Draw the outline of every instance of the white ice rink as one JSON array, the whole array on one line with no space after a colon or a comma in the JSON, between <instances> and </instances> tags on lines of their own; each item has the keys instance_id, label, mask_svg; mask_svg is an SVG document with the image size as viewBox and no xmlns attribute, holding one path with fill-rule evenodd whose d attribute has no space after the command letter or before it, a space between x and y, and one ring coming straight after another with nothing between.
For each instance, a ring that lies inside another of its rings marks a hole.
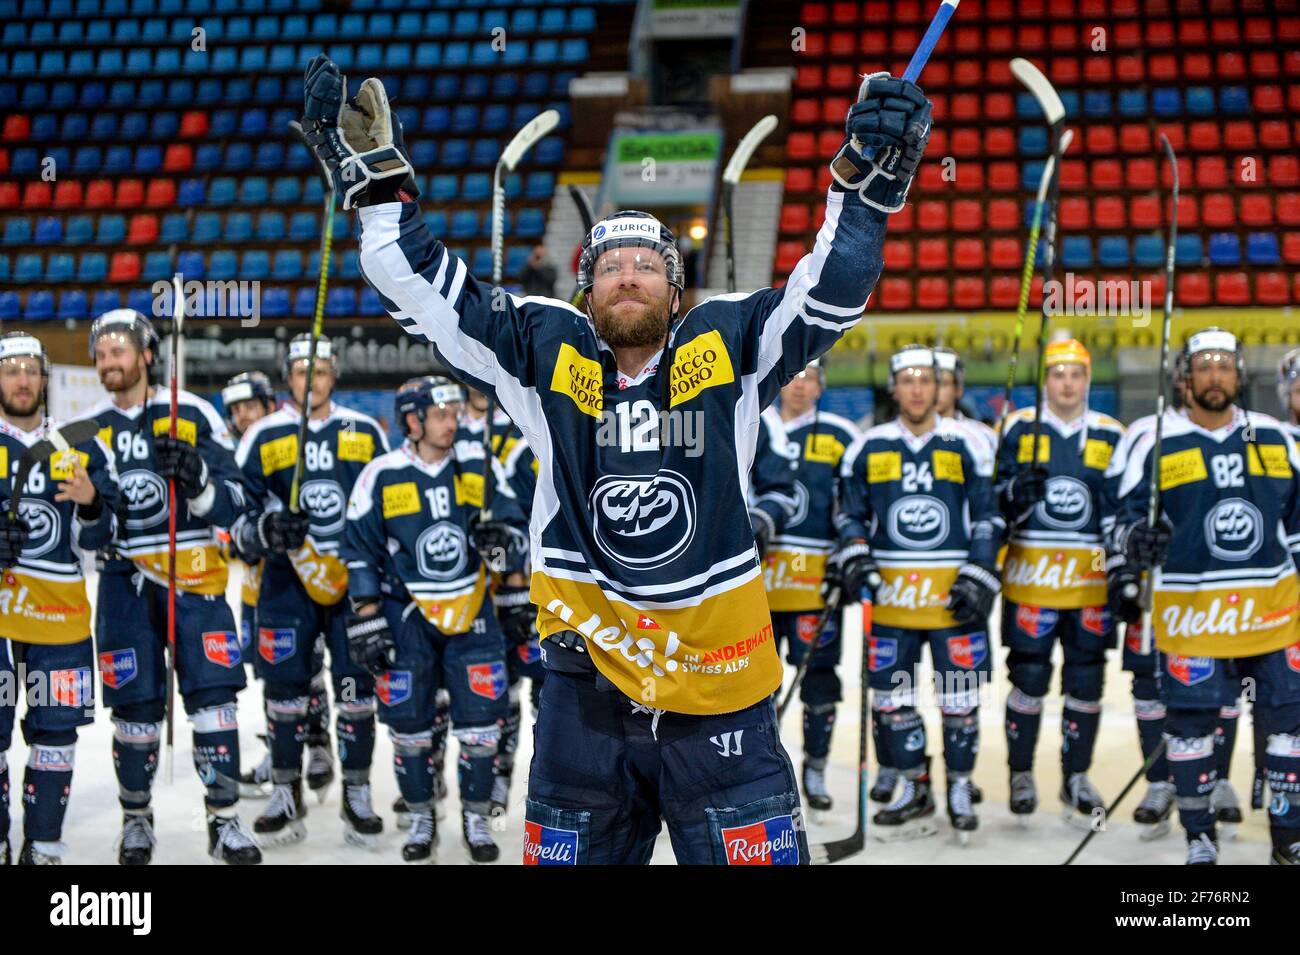
<instances>
[{"instance_id":1,"label":"white ice rink","mask_svg":"<svg viewBox=\"0 0 1300 955\"><path fill-rule=\"evenodd\" d=\"M957 844L943 810L941 768L936 773L940 833L915 842L887 845L869 839L865 852L841 864L1060 864L1084 835L1061 819L1057 794L1059 788L1060 694L1046 700L1037 760L1040 809L1026 829L1013 822L1007 808L1008 788L1002 720L1002 695L982 710L981 748L974 777L985 793L979 828L966 848ZM122 823L111 756L111 722L102 708L94 725L82 729L63 840L71 847L66 863L114 864L113 844ZM322 805L308 794L307 839L293 846L265 851L265 864L402 864L399 852L406 834L396 829L390 807L398 792L391 764L392 746L380 726L372 780L376 807L386 822L377 852L345 845L338 816L340 787L336 781ZM191 763L189 725L178 714L173 784L167 785L160 771L152 800L158 841L154 864L206 863L207 836L200 784ZM836 808L824 818L809 821L810 840L815 843L848 835L855 826L860 640L847 640L840 671L846 690L834 736L829 781ZM1109 802L1140 766L1128 674L1121 673L1117 651L1108 665L1105 705L1092 778ZM1130 816L1146 785L1143 781L1130 793L1106 831L1096 835L1077 864L1182 864L1185 843L1179 829L1151 843L1141 842ZM509 814L496 838L502 850L501 864L516 864L521 858L526 773L532 749L528 702ZM1268 858L1267 815L1248 811L1236 839L1222 841L1221 864L1264 864ZM448 756L447 818L440 824L439 864L468 864L461 842L454 753ZM240 697L241 742L245 767L260 759L264 749L255 735L264 728L260 690L255 682ZM1246 808L1253 765L1249 711L1241 719L1231 779ZM21 843L20 785L27 751L17 730L10 753L12 842L15 853ZM797 702L785 718L785 742L798 766L801 716ZM925 715L936 768L942 764L937 714L931 705ZM673 855L666 833L661 836L652 861L672 865ZM249 827L265 801L244 800L240 810ZM1007 686L998 649L998 690L1004 695ZM237 570L228 593L238 603ZM93 601L94 580L87 584Z\"/></svg>"}]
</instances>

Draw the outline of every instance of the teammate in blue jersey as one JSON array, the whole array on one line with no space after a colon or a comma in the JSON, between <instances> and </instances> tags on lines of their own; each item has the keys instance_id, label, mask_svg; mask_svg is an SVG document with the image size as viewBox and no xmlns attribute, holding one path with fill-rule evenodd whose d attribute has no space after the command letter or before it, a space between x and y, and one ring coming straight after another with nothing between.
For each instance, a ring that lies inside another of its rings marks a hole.
<instances>
[{"instance_id":1,"label":"teammate in blue jersey","mask_svg":"<svg viewBox=\"0 0 1300 955\"><path fill-rule=\"evenodd\" d=\"M345 840L362 848L374 847L383 824L371 805L369 780L375 730L373 678L348 658L344 628L348 573L337 552L346 518L346 499L365 465L388 449L386 434L371 417L339 405L331 399L339 371L328 339L318 339L312 376L311 411L303 447L298 448L312 337L303 333L290 341L283 372L294 402L258 420L242 437L236 456L248 490L249 505L231 530L236 548L246 560L263 562L256 612L255 668L263 682L272 761L271 801L253 826L265 846L283 845L305 837L302 775L313 679L321 665L321 641L328 651L337 713L336 727L343 784L340 812ZM303 464L296 513L289 508L300 454ZM316 737L315 748L329 745Z\"/></svg>"},{"instance_id":2,"label":"teammate in blue jersey","mask_svg":"<svg viewBox=\"0 0 1300 955\"><path fill-rule=\"evenodd\" d=\"M5 503L0 518L0 684L25 690L0 694L0 865L11 864L8 754L20 697L26 698L21 730L29 751L22 782L23 842L16 860L20 865L61 864L69 848L60 840L72 782L78 729L94 721L94 653L91 637L91 616L80 559L112 540L119 493L113 458L94 434L32 464L22 489L14 488L26 456L35 454L35 446L59 429L44 413L50 364L41 341L24 332L9 332L0 338L0 499ZM16 512L9 512L10 500L17 499Z\"/></svg>"},{"instance_id":3,"label":"teammate in blue jersey","mask_svg":"<svg viewBox=\"0 0 1300 955\"><path fill-rule=\"evenodd\" d=\"M347 208L359 208L361 269L387 309L408 332L431 341L458 379L498 400L540 460L531 525L531 585L548 673L537 723L526 811L525 860L533 863L646 862L665 818L680 862L786 864L809 861L794 771L778 739L772 695L782 680L746 501L761 412L784 384L858 322L882 267L881 252L888 214L901 209L928 138L931 106L914 83L874 76L849 114L819 237L783 288L713 297L680 315L686 277L672 231L645 212L619 212L596 224L584 241L579 272L585 312L556 299L514 297L481 282L430 232L421 215L414 175L381 82L369 78L350 100L337 67L322 55L307 68L304 127L317 155L334 175Z\"/></svg>"},{"instance_id":4,"label":"teammate in blue jersey","mask_svg":"<svg viewBox=\"0 0 1300 955\"><path fill-rule=\"evenodd\" d=\"M1180 356L1187 401L1187 416L1166 420L1157 462L1152 434L1134 443L1119 485L1120 506L1112 547L1118 556L1112 584L1122 615L1131 620L1138 611L1138 574L1153 573L1151 616L1159 694L1168 711L1164 737L1190 864L1215 864L1219 856L1215 794L1218 778L1214 730L1222 708L1250 688L1267 746L1264 761L1269 790L1272 861L1283 865L1300 863L1300 582L1295 561L1300 557L1300 455L1294 440L1274 418L1240 409L1235 403L1244 385L1244 363L1238 341L1228 332L1213 328L1191 334ZM1154 527L1148 521L1149 487L1158 480L1160 511Z\"/></svg>"},{"instance_id":5,"label":"teammate in blue jersey","mask_svg":"<svg viewBox=\"0 0 1300 955\"><path fill-rule=\"evenodd\" d=\"M175 514L175 670L182 702L193 729L193 763L204 785L210 856L230 864L260 863L261 853L238 817L240 758L236 695L246 684L236 625L225 595L229 572L215 531L231 525L246 502L225 424L208 402L186 391L179 391L174 439L168 392L150 385L148 375L160 342L149 320L136 310L120 309L102 314L91 326L90 349L100 380L111 397L90 409L101 438L113 453L123 495L115 535L101 568L96 606L95 636L105 704L112 710L114 726L113 756L124 820L117 849L121 865L149 864L156 844L151 797L167 700L169 513ZM176 485L175 511L170 511L169 483Z\"/></svg>"},{"instance_id":6,"label":"teammate in blue jersey","mask_svg":"<svg viewBox=\"0 0 1300 955\"><path fill-rule=\"evenodd\" d=\"M932 348L910 344L890 358L892 394L899 407L898 419L869 429L845 454L840 472L838 543L827 568L827 592L838 586L843 600L853 600L867 587L873 602L868 665L873 701L891 763L902 777L901 794L874 817L873 832L881 840L909 838L936 832L924 723L917 709L922 693L918 670L923 647L929 646L935 671L935 693L943 717L948 816L963 841L978 827L970 778L978 749L980 697L993 671L987 619L998 593L997 550L1006 528L992 491L993 452L986 439L968 423L937 415L936 360Z\"/></svg>"},{"instance_id":7,"label":"teammate in blue jersey","mask_svg":"<svg viewBox=\"0 0 1300 955\"><path fill-rule=\"evenodd\" d=\"M780 404L763 411L764 425L782 435L794 464L792 512L772 538L764 560L764 576L776 640L786 643L786 661L797 668L808 652L814 653L799 691L803 707L803 763L800 777L809 807L824 812L833 806L824 773L842 686L835 668L843 650L838 615L830 612L820 635L816 632L826 604L820 592L827 558L834 546L835 534L832 519L836 503L836 474L844 453L860 434L850 421L819 409L818 403L824 387L824 369L815 361L791 380L781 391Z\"/></svg>"},{"instance_id":8,"label":"teammate in blue jersey","mask_svg":"<svg viewBox=\"0 0 1300 955\"><path fill-rule=\"evenodd\" d=\"M494 862L499 855L488 825L498 745L507 710L506 642L516 646L530 637L533 614L523 573L527 547L527 526L496 458L485 458L482 442L456 441L458 416L464 403L463 388L444 377L425 377L407 382L396 394L395 417L407 439L399 449L376 459L362 473L351 494L342 552L350 573L352 609L347 635L353 660L375 674L381 721L387 725L395 747L394 766L411 831L401 853L407 862L432 861L437 834L434 812L435 737L447 735L436 703L440 689L448 692L451 729L460 744L459 769L463 841L473 862ZM488 599L492 573L502 578L492 599Z\"/></svg>"}]
</instances>

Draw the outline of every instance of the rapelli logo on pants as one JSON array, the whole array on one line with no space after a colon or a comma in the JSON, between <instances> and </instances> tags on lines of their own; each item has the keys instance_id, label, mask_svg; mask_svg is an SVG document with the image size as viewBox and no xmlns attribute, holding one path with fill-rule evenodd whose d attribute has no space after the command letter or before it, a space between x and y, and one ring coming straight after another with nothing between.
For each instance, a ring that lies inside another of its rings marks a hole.
<instances>
[{"instance_id":1,"label":"rapelli logo on pants","mask_svg":"<svg viewBox=\"0 0 1300 955\"><path fill-rule=\"evenodd\" d=\"M101 678L105 687L117 689L128 683L137 676L137 662L136 653L133 648L122 650L101 652L98 657Z\"/></svg>"},{"instance_id":2,"label":"rapelli logo on pants","mask_svg":"<svg viewBox=\"0 0 1300 955\"><path fill-rule=\"evenodd\" d=\"M505 665L499 661L490 663L476 664L466 666L470 690L476 695L492 700L499 699L506 687Z\"/></svg>"},{"instance_id":3,"label":"rapelli logo on pants","mask_svg":"<svg viewBox=\"0 0 1300 955\"><path fill-rule=\"evenodd\" d=\"M731 828L723 828L721 832L728 865L797 865L799 861L799 850L792 815L784 815L770 818L750 825Z\"/></svg>"},{"instance_id":4,"label":"rapelli logo on pants","mask_svg":"<svg viewBox=\"0 0 1300 955\"><path fill-rule=\"evenodd\" d=\"M578 835L577 831L548 827L532 821L525 821L523 851L523 865L577 865Z\"/></svg>"}]
</instances>

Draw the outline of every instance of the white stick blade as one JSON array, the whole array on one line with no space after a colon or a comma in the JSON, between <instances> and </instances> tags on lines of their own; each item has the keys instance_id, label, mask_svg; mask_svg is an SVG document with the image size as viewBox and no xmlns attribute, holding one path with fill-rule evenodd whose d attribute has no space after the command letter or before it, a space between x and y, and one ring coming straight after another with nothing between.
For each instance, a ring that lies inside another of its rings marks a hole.
<instances>
[{"instance_id":1,"label":"white stick blade","mask_svg":"<svg viewBox=\"0 0 1300 955\"><path fill-rule=\"evenodd\" d=\"M1011 60L1010 67L1013 74L1033 95L1043 110L1049 125L1055 125L1065 117L1065 108L1059 95L1045 75L1031 62L1022 57Z\"/></svg>"},{"instance_id":2,"label":"white stick blade","mask_svg":"<svg viewBox=\"0 0 1300 955\"><path fill-rule=\"evenodd\" d=\"M742 138L723 172L723 181L734 185L738 182L752 155L761 141L773 131L779 123L776 115L768 114L756 123Z\"/></svg>"},{"instance_id":3,"label":"white stick blade","mask_svg":"<svg viewBox=\"0 0 1300 955\"><path fill-rule=\"evenodd\" d=\"M509 171L513 171L525 152L541 139L550 133L560 123L560 116L557 110L548 109L532 119L515 135L502 154L500 161Z\"/></svg>"}]
</instances>

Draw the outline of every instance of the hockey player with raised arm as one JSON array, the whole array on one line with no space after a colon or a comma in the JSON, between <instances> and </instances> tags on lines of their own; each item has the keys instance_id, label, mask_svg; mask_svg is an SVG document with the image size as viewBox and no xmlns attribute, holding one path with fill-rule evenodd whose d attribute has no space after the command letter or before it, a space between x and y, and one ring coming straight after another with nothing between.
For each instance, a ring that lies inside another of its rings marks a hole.
<instances>
[{"instance_id":1,"label":"hockey player with raised arm","mask_svg":"<svg viewBox=\"0 0 1300 955\"><path fill-rule=\"evenodd\" d=\"M907 346L890 358L892 393L900 415L893 421L870 428L844 455L840 475L837 546L826 575L841 585L841 600L855 601L869 580L879 574L881 581L874 591L868 666L873 702L892 766L898 770L903 784L897 799L874 816L872 833L883 841L932 834L935 813L924 724L917 708L922 691L918 672L923 646L930 646L938 704L942 713L948 816L963 841L978 825L970 779L978 749L980 695L993 670L987 621L999 589L995 563L1005 524L997 510L992 489L993 453L985 438L968 423L937 415L936 359L933 350L920 344Z\"/></svg>"},{"instance_id":2,"label":"hockey player with raised arm","mask_svg":"<svg viewBox=\"0 0 1300 955\"><path fill-rule=\"evenodd\" d=\"M42 342L25 332L10 332L0 338L0 498L4 503L0 523L0 684L23 691L0 695L0 866L11 863L8 749L12 740L19 696L26 698L21 734L30 751L22 783L23 841L17 864L60 864L68 849L61 839L74 767L78 728L92 723L94 715L94 654L91 637L91 612L81 568L81 556L107 544L112 536L118 499L117 476L108 449L94 435L35 463L27 473L24 488L15 489L25 455L59 427L44 414L50 366Z\"/></svg>"},{"instance_id":3,"label":"hockey player with raised arm","mask_svg":"<svg viewBox=\"0 0 1300 955\"><path fill-rule=\"evenodd\" d=\"M1038 799L1033 769L1043 703L1051 682L1053 647L1059 642L1063 656L1061 682L1064 698L1061 726L1062 801L1070 809L1070 818L1091 826L1093 812L1105 801L1087 777L1100 724L1106 650L1116 645L1116 628L1108 608L1103 533L1107 516L1106 470L1124 430L1120 422L1088 407L1092 357L1080 341L1068 339L1049 343L1045 350L1044 404L1037 433L1034 408L1018 409L1006 417L996 472L998 501L1010 535L1004 568L1001 636L1012 686L1005 711L1012 814L1027 815L1036 810Z\"/></svg>"},{"instance_id":4,"label":"hockey player with raised arm","mask_svg":"<svg viewBox=\"0 0 1300 955\"><path fill-rule=\"evenodd\" d=\"M90 353L108 397L89 412L114 457L123 499L114 539L100 570L95 633L105 704L112 710L114 727L113 755L124 819L118 858L123 865L149 864L156 844L150 802L167 702L169 480L176 485L175 667L181 698L192 726L194 765L204 785L210 856L230 864L260 863L261 853L236 813L240 771L236 695L246 684L235 620L225 597L228 571L215 530L231 526L244 506L244 495L226 426L208 402L186 391L179 392L176 437L170 438L170 395L150 385L147 377L160 342L146 316L130 308L103 313L91 326Z\"/></svg>"},{"instance_id":5,"label":"hockey player with raised arm","mask_svg":"<svg viewBox=\"0 0 1300 955\"><path fill-rule=\"evenodd\" d=\"M584 241L579 270L586 312L558 300L512 297L481 282L430 232L420 213L413 175L381 84L370 78L350 101L336 66L321 56L307 69L305 130L318 155L334 172L347 208L359 208L361 269L399 325L432 342L458 378L498 399L540 460L532 520L532 589L548 674L542 693L526 813L525 860L545 864L646 862L664 817L681 862L787 864L809 861L793 770L777 736L772 695L782 679L745 499L761 412L785 383L857 322L879 274L887 214L901 209L928 137L931 106L913 83L881 76L868 81L864 99L851 108L823 223L812 252L794 269L785 288L713 297L680 316L685 274L672 232L646 212L620 212L596 224Z\"/></svg>"},{"instance_id":6,"label":"hockey player with raised arm","mask_svg":"<svg viewBox=\"0 0 1300 955\"><path fill-rule=\"evenodd\" d=\"M348 571L337 553L345 522L347 497L365 465L388 449L386 435L373 418L331 400L339 372L328 338L316 341L310 412L303 449L298 448L312 337L302 333L290 341L282 372L294 402L258 420L242 437L236 455L250 503L231 531L236 548L247 560L264 562L258 599L255 667L263 683L271 752L272 799L253 827L266 847L296 842L306 836L301 784L304 745L328 749L328 738L308 740L307 729L313 681L321 666L320 640L328 651L337 712L336 728L343 780L340 814L346 842L373 849L383 824L371 805L369 780L375 730L373 677L348 658L345 629ZM289 509L299 455L303 463L296 511Z\"/></svg>"},{"instance_id":7,"label":"hockey player with raised arm","mask_svg":"<svg viewBox=\"0 0 1300 955\"><path fill-rule=\"evenodd\" d=\"M533 607L513 599L526 595L527 526L497 460L486 462L481 441L456 441L458 417L464 404L463 387L440 375L409 380L396 394L395 417L407 439L400 448L375 460L361 475L350 498L343 551L353 583L348 633L353 659L376 675L381 719L390 729L398 785L412 825L401 855L408 862L432 861L437 839L434 812L435 733L447 730L437 726L439 690L448 692L451 730L460 744L458 774L462 808L462 838L472 862L494 862L499 856L488 823L501 726L507 715L506 637L502 627L526 636L531 629ZM502 576L494 596L490 591L493 572Z\"/></svg>"},{"instance_id":8,"label":"hockey player with raised arm","mask_svg":"<svg viewBox=\"0 0 1300 955\"><path fill-rule=\"evenodd\" d=\"M1300 451L1276 419L1236 406L1244 385L1244 362L1235 336L1214 327L1189 336L1180 356L1187 400L1186 415L1165 420L1158 461L1154 461L1154 431L1134 442L1119 485L1120 504L1113 544L1130 576L1152 573L1153 604L1151 614L1159 693L1167 709L1165 739L1181 822L1187 836L1188 864L1214 864L1219 856L1213 796L1217 781L1214 735L1219 710L1248 687L1268 745L1264 760L1271 795L1270 822L1273 862L1284 864L1300 863L1300 619L1300 592L1296 563L1300 553ZM1152 478L1158 480L1159 510L1155 526L1147 519ZM1131 603L1135 592L1120 588L1119 599Z\"/></svg>"},{"instance_id":9,"label":"hockey player with raised arm","mask_svg":"<svg viewBox=\"0 0 1300 955\"><path fill-rule=\"evenodd\" d=\"M825 383L821 362L813 362L782 388L779 406L770 407L762 413L765 426L780 430L793 454L793 513L771 540L764 563L764 581L772 613L775 640L786 643L786 661L797 668L807 652L814 652L799 692L803 707L803 760L801 780L809 807L821 811L830 810L832 802L824 777L838 701L842 698L840 680L836 668L843 648L837 614L831 613L821 634L815 632L826 602L820 593L827 560L836 540L832 519L836 503L836 474L845 451L860 436L857 428L849 420L820 410L818 405Z\"/></svg>"}]
</instances>

